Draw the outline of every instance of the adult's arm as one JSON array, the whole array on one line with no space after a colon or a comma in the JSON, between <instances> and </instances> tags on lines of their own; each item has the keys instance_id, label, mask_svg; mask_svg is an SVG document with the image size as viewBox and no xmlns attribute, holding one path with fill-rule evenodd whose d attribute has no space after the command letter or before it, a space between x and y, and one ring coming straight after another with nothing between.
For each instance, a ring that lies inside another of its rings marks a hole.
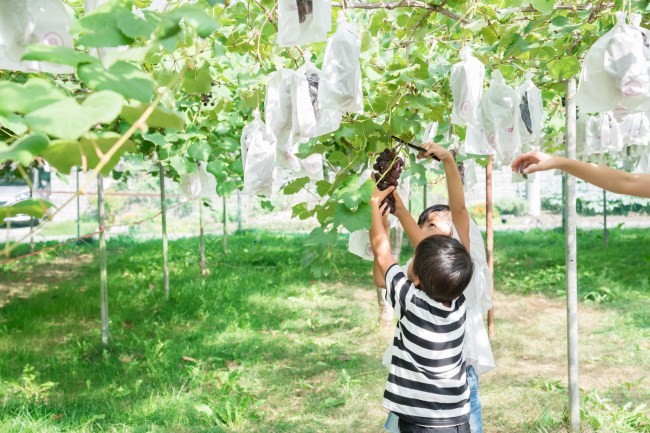
<instances>
[{"instance_id":1,"label":"adult's arm","mask_svg":"<svg viewBox=\"0 0 650 433\"><path fill-rule=\"evenodd\" d=\"M558 156L550 155L540 152L529 152L518 156L512 164L512 171L522 171L527 174L554 169L558 169L603 189L616 193L642 197L650 198L650 174L635 174L617 170L607 166L582 162Z\"/></svg>"}]
</instances>

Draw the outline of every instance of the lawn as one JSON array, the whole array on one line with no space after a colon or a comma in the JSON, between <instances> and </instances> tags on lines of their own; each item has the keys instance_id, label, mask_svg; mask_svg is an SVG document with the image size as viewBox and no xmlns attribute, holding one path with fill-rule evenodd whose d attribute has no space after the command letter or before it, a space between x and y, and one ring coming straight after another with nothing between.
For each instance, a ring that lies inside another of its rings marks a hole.
<instances>
[{"instance_id":1,"label":"lawn","mask_svg":"<svg viewBox=\"0 0 650 433\"><path fill-rule=\"evenodd\" d=\"M108 350L100 345L98 276L94 246L70 246L0 268L0 432L382 432L381 396L386 374L379 361L393 331L378 329L376 299L368 264L347 253L343 241L335 256L335 272L316 282L301 265L304 236L251 232L229 237L229 254L223 254L221 238L209 236L207 246L210 276L200 277L197 239L171 241L171 300L162 298L160 241L137 242L124 239L109 242L109 305L112 338ZM535 231L526 233L495 233L497 339L492 343L499 368L480 379L485 422L488 432L562 432L566 425L566 356L562 233ZM649 378L650 230L615 230L607 250L597 232L579 233L582 416L585 431L621 432L650 431L647 409L638 405L650 403Z\"/></svg>"}]
</instances>

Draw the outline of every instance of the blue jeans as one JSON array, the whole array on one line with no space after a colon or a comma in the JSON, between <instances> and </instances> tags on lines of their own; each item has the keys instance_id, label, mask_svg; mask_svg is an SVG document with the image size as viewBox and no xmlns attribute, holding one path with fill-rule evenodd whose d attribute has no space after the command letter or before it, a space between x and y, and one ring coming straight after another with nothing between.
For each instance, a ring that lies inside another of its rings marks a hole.
<instances>
[{"instance_id":1,"label":"blue jeans","mask_svg":"<svg viewBox=\"0 0 650 433\"><path fill-rule=\"evenodd\" d=\"M466 373L468 385L470 389L470 427L471 433L483 433L482 420L482 412L478 389L478 377L473 367L468 365ZM384 425L384 429L391 433L400 433L398 425L399 419L396 415L390 412Z\"/></svg>"},{"instance_id":2,"label":"blue jeans","mask_svg":"<svg viewBox=\"0 0 650 433\"><path fill-rule=\"evenodd\" d=\"M482 410L479 395L479 385L478 376L472 366L468 366L466 372L468 385L470 389L470 427L471 433L483 433L482 416Z\"/></svg>"}]
</instances>

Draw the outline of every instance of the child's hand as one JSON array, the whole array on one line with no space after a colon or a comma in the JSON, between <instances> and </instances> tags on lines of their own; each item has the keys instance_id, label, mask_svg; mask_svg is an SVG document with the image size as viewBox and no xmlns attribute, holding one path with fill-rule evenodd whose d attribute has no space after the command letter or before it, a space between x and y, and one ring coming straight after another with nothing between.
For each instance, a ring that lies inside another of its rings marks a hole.
<instances>
[{"instance_id":1,"label":"child's hand","mask_svg":"<svg viewBox=\"0 0 650 433\"><path fill-rule=\"evenodd\" d=\"M525 174L529 174L541 171L557 168L557 160L554 156L539 152L534 151L519 155L511 165L513 171Z\"/></svg>"},{"instance_id":2,"label":"child's hand","mask_svg":"<svg viewBox=\"0 0 650 433\"><path fill-rule=\"evenodd\" d=\"M390 232L390 222L388 218L389 214L390 214L390 210L386 201L382 205L381 203L379 208L381 212L383 226L387 234L391 233Z\"/></svg>"},{"instance_id":3,"label":"child's hand","mask_svg":"<svg viewBox=\"0 0 650 433\"><path fill-rule=\"evenodd\" d=\"M448 159L454 160L453 156L450 151L436 143L432 142L428 142L420 145L426 149L426 152L419 152L416 158L420 159L429 158L433 156L437 157L440 161L444 161Z\"/></svg>"},{"instance_id":4,"label":"child's hand","mask_svg":"<svg viewBox=\"0 0 650 433\"><path fill-rule=\"evenodd\" d=\"M370 199L369 203L373 208L375 207L379 208L382 202L390 193L394 192L395 188L393 185L382 191L380 191L375 185L373 193Z\"/></svg>"},{"instance_id":5,"label":"child's hand","mask_svg":"<svg viewBox=\"0 0 650 433\"><path fill-rule=\"evenodd\" d=\"M393 193L393 195L395 203L395 214L397 217L400 213L404 212L408 212L408 210L401 198L401 197L396 189Z\"/></svg>"}]
</instances>

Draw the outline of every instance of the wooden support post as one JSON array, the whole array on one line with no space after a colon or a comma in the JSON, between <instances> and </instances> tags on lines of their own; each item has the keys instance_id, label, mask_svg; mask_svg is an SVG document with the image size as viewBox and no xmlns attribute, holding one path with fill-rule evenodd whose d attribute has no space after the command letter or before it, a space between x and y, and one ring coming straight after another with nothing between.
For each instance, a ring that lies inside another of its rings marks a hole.
<instances>
[{"instance_id":1,"label":"wooden support post","mask_svg":"<svg viewBox=\"0 0 650 433\"><path fill-rule=\"evenodd\" d=\"M226 197L224 196L222 197L223 217L223 247L224 253L228 253L227 231L227 218L226 201Z\"/></svg>"},{"instance_id":2,"label":"wooden support post","mask_svg":"<svg viewBox=\"0 0 650 433\"><path fill-rule=\"evenodd\" d=\"M579 370L578 365L578 311L577 288L577 247L576 230L577 226L576 203L576 178L565 174L566 188L566 229L565 233L566 249L567 314L568 371L569 397L569 416L570 426L573 432L578 432L580 428L580 409L578 377ZM574 160L576 156L576 105L575 101L576 87L576 78L570 78L567 84L566 95L566 157Z\"/></svg>"},{"instance_id":3,"label":"wooden support post","mask_svg":"<svg viewBox=\"0 0 650 433\"><path fill-rule=\"evenodd\" d=\"M202 276L206 276L208 273L207 269L205 252L204 239L204 209L203 211L204 204L203 199L200 197L198 201L199 205L199 219L200 227L199 244L200 260L201 272Z\"/></svg>"},{"instance_id":4,"label":"wooden support post","mask_svg":"<svg viewBox=\"0 0 650 433\"><path fill-rule=\"evenodd\" d=\"M165 173L163 165L159 161L159 172L160 190L161 206L162 228L162 243L163 265L163 273L164 295L167 300L170 295L169 284L168 249L167 224L167 210L165 188Z\"/></svg>"},{"instance_id":5,"label":"wooden support post","mask_svg":"<svg viewBox=\"0 0 650 433\"><path fill-rule=\"evenodd\" d=\"M34 189L38 183L38 172L36 168L32 168L32 179L29 186L30 188L29 194L30 198L34 198ZM34 231L34 218L30 216L30 251L32 254L35 250L34 237L33 233Z\"/></svg>"},{"instance_id":6,"label":"wooden support post","mask_svg":"<svg viewBox=\"0 0 650 433\"><path fill-rule=\"evenodd\" d=\"M494 265L493 252L494 248L493 229L493 224L492 220L493 214L493 196L492 179L493 159L493 155L488 155L488 163L486 167L486 255L490 272L494 277ZM490 289L493 302L493 306L488 312L488 333L490 338L495 338L494 309L494 283L492 282Z\"/></svg>"},{"instance_id":7,"label":"wooden support post","mask_svg":"<svg viewBox=\"0 0 650 433\"><path fill-rule=\"evenodd\" d=\"M103 174L97 173L98 214L99 236L99 254L100 276L100 304L102 328L101 329L101 339L104 346L108 345L109 333L108 304L107 289L107 260L105 231L105 204L104 195Z\"/></svg>"}]
</instances>

